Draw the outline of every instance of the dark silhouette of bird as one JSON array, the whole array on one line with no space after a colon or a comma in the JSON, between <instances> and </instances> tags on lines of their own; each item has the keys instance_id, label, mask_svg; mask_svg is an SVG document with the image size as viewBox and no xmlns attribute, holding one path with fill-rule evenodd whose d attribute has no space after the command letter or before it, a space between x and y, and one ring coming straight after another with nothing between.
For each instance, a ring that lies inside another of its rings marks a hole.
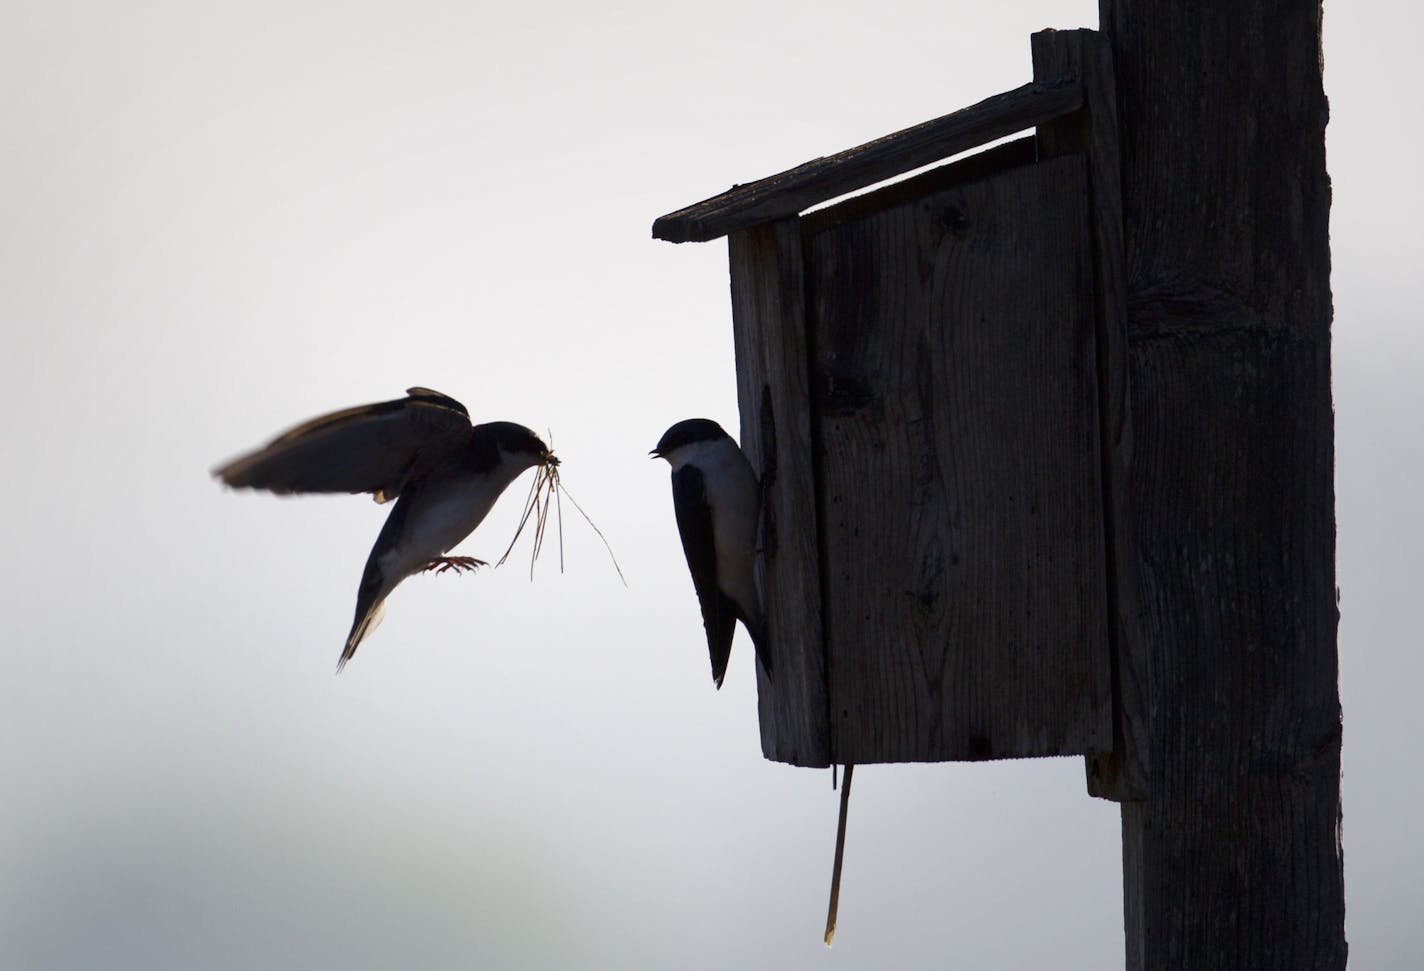
<instances>
[{"instance_id":1,"label":"dark silhouette of bird","mask_svg":"<svg viewBox=\"0 0 1424 971\"><path fill-rule=\"evenodd\" d=\"M741 620L769 677L773 672L773 662L765 632L764 616L754 580L759 492L755 472L734 440L714 421L698 418L677 422L666 431L650 455L669 461L676 519L684 551L701 608L709 649L714 685L722 687L737 621Z\"/></svg>"},{"instance_id":2,"label":"dark silhouette of bird","mask_svg":"<svg viewBox=\"0 0 1424 971\"><path fill-rule=\"evenodd\" d=\"M427 570L464 572L487 564L472 557L446 555L482 522L502 492L526 469L559 463L541 439L530 429L507 421L472 425L466 408L455 399L427 388L414 387L401 399L358 406L320 416L291 429L263 447L215 469L213 474L231 487L260 489L276 493L372 493L377 503L396 501L368 557L359 588L354 620L338 664L338 672L380 620L386 598L408 575Z\"/></svg>"}]
</instances>

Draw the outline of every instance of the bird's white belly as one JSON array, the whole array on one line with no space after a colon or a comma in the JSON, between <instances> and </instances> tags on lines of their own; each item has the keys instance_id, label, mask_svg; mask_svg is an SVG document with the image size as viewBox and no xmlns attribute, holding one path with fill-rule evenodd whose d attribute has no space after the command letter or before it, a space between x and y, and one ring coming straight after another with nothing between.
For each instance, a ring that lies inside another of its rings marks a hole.
<instances>
[{"instance_id":1,"label":"bird's white belly","mask_svg":"<svg viewBox=\"0 0 1424 971\"><path fill-rule=\"evenodd\" d=\"M705 483L712 512L719 586L739 601L746 603L755 602L752 574L757 536L758 490L754 475L739 454L735 453L736 461L727 461L715 474L706 476Z\"/></svg>"},{"instance_id":2,"label":"bird's white belly","mask_svg":"<svg viewBox=\"0 0 1424 971\"><path fill-rule=\"evenodd\" d=\"M466 538L485 518L501 492L503 483L486 480L471 483L467 480L434 489L419 498L418 506L408 511L405 528L399 541L382 564L383 571L392 576L405 576L422 568L432 560L442 556Z\"/></svg>"}]
</instances>

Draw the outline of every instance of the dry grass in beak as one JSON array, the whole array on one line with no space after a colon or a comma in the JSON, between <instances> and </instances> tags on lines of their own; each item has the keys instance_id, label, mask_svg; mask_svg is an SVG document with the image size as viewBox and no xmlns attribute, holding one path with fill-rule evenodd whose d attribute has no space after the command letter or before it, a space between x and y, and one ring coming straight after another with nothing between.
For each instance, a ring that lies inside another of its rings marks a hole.
<instances>
[{"instance_id":1,"label":"dry grass in beak","mask_svg":"<svg viewBox=\"0 0 1424 971\"><path fill-rule=\"evenodd\" d=\"M526 500L523 513L511 543L496 565L504 564L531 518L534 522L534 542L531 552L530 579L533 580L534 566L541 552L548 524L551 502L554 509L559 546L560 572L565 568L563 546L561 497L568 492L560 480L559 471L560 461L551 451L545 461L541 463ZM603 543L621 580L626 587L627 583L610 545L601 531L571 495L569 500Z\"/></svg>"}]
</instances>

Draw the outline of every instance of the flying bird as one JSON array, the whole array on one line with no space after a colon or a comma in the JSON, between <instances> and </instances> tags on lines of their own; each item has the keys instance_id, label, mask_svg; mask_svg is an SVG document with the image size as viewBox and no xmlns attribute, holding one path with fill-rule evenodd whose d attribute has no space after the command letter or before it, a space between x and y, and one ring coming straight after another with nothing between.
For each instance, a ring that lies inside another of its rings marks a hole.
<instances>
[{"instance_id":1,"label":"flying bird","mask_svg":"<svg viewBox=\"0 0 1424 971\"><path fill-rule=\"evenodd\" d=\"M768 675L773 673L772 658L765 634L764 618L754 581L759 490L754 470L736 443L716 422L706 419L688 419L672 425L649 455L669 461L677 526L702 612L715 686L720 689L725 675L737 620L742 622Z\"/></svg>"},{"instance_id":2,"label":"flying bird","mask_svg":"<svg viewBox=\"0 0 1424 971\"><path fill-rule=\"evenodd\" d=\"M262 448L215 469L213 474L230 487L263 489L275 493L372 493L377 503L396 501L368 557L358 592L355 617L337 668L339 672L382 617L385 598L409 575L426 570L463 572L487 564L472 557L446 555L481 523L504 490L524 471L534 466L557 466L558 460L531 429L507 421L472 425L466 408L457 400L431 389L414 387L401 399L353 407L317 417L286 432Z\"/></svg>"}]
</instances>

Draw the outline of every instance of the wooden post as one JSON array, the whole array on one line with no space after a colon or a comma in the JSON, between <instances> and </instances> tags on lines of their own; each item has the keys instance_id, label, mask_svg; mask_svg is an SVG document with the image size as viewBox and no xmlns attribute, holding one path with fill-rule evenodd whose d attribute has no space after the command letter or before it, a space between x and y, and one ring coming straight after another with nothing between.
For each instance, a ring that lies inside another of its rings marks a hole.
<instances>
[{"instance_id":1,"label":"wooden post","mask_svg":"<svg viewBox=\"0 0 1424 971\"><path fill-rule=\"evenodd\" d=\"M1130 485L1148 669L1150 771L1144 799L1122 806L1128 968L1344 968L1346 959L1339 791L1341 728L1337 673L1328 224L1330 189L1323 153L1327 106L1322 89L1319 0L1235 0L1190 5L1146 0L1100 0L1102 28L1110 40L1117 81L1134 451Z\"/></svg>"}]
</instances>

